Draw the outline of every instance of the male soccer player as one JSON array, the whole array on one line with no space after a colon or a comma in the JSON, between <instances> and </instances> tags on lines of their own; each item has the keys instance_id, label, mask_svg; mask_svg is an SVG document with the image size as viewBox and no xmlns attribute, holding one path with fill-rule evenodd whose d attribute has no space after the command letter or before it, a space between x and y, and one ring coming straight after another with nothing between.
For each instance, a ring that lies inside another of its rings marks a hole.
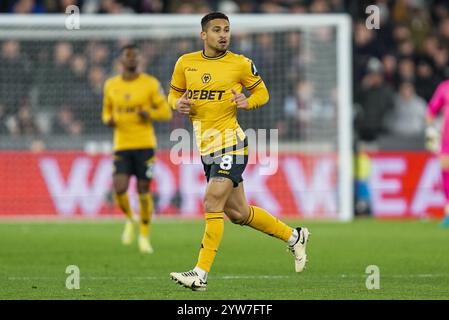
<instances>
[{"instance_id":1,"label":"male soccer player","mask_svg":"<svg viewBox=\"0 0 449 320\"><path fill-rule=\"evenodd\" d=\"M234 223L249 226L257 230L285 241L295 257L295 267L297 272L303 271L306 261L306 244L310 234L306 227L293 229L263 209L255 206L249 206L245 196L242 175L247 163L248 157L247 139L236 118L238 108L250 110L264 105L269 99L268 91L253 62L242 55L235 54L227 50L230 43L230 27L228 18L224 13L214 12L203 17L201 21L202 30L201 37L204 43L204 50L186 54L180 57L175 66L170 86L169 101L170 106L182 114L188 115L192 121L206 177L208 182L204 199L205 219L205 229L197 263L193 270L180 273L173 271L170 275L172 279L186 287L196 291L205 291L207 286L207 277L212 265L224 232L224 214ZM252 94L248 97L241 93L243 86Z\"/></svg>"},{"instance_id":2,"label":"male soccer player","mask_svg":"<svg viewBox=\"0 0 449 320\"><path fill-rule=\"evenodd\" d=\"M122 237L123 244L127 245L131 244L134 238L134 222L133 215L126 192L128 188L130 176L135 175L137 179L137 188L139 195L140 233L138 243L141 253L152 253L153 249L149 240L151 218L153 209L153 200L148 188L153 174L153 166L155 159L156 138L152 121L167 121L171 119L172 112L167 102L166 97L158 80L150 75L142 72L138 72L138 66L140 57L138 48L132 44L122 48L120 59L123 69L122 73L105 81L102 119L103 123L113 128L114 132L114 170L113 175L114 199L127 218Z\"/></svg>"},{"instance_id":3,"label":"male soccer player","mask_svg":"<svg viewBox=\"0 0 449 320\"><path fill-rule=\"evenodd\" d=\"M449 79L441 83L437 88L433 96L428 105L428 110L426 118L427 120L428 126L426 130L426 143L429 150L433 152L438 153L440 161L440 165L442 172L442 185L446 200L446 204L444 210L445 216L442 221L441 225L446 228L449 227ZM440 134L437 129L433 126L435 117L437 116L443 108L443 117L441 139L440 138Z\"/></svg>"}]
</instances>

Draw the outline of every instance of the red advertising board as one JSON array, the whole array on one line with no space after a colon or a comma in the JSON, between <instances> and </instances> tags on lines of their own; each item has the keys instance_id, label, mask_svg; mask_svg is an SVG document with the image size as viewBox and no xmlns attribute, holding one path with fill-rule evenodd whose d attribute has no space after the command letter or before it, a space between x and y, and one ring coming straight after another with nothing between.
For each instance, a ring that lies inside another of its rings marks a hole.
<instances>
[{"instance_id":1,"label":"red advertising board","mask_svg":"<svg viewBox=\"0 0 449 320\"><path fill-rule=\"evenodd\" d=\"M111 201L112 165L111 157L106 155L90 155L80 152L0 152L0 159L0 216L23 215L29 216L50 215L69 217L90 217L107 216L119 213ZM277 157L270 170L263 166L261 161L251 161L244 173L246 194L250 203L264 208L278 216L310 218L335 218L338 206L338 191L336 187L336 166L335 157L327 155L308 156L283 152ZM438 160L425 152L395 153L380 152L368 154L369 164L369 173L365 180L373 215L382 218L400 218L441 217L445 202L440 180L440 172ZM159 151L154 172L155 176L152 187L157 203L156 213L163 215L202 216L202 200L206 182L201 164L198 158L192 157L189 164L174 164L168 151ZM138 208L134 181L128 190L133 208Z\"/></svg>"},{"instance_id":2,"label":"red advertising board","mask_svg":"<svg viewBox=\"0 0 449 320\"><path fill-rule=\"evenodd\" d=\"M373 214L377 217L394 218L412 218L441 217L443 214L443 208L445 204L445 200L441 185L441 173L438 159L427 152L376 152L378 153L368 153L370 165L368 181L368 189L370 202Z\"/></svg>"},{"instance_id":3,"label":"red advertising board","mask_svg":"<svg viewBox=\"0 0 449 320\"><path fill-rule=\"evenodd\" d=\"M119 213L111 201L112 164L110 156L102 155L94 156L79 152L45 152L41 153L21 152L1 152L0 157L0 197L1 201L0 216L21 215L57 215L69 217L78 216L94 217ZM301 156L297 154L283 153L264 164L263 161L250 161L244 175L247 198L250 203L263 207L275 215L290 216L335 218L337 212L336 183L336 170L335 157L327 155ZM202 216L202 201L206 183L202 166L198 158L193 156L188 161L177 165L173 163L169 151L158 151L152 189L156 196L156 214L174 214L186 216ZM136 185L132 183L128 191L133 208L137 208Z\"/></svg>"}]
</instances>

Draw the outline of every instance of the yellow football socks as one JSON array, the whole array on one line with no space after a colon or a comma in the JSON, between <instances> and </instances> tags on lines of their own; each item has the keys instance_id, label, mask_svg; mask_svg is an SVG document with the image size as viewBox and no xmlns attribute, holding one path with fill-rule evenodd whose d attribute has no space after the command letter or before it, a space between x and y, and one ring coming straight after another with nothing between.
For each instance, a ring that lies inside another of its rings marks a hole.
<instances>
[{"instance_id":1,"label":"yellow football socks","mask_svg":"<svg viewBox=\"0 0 449 320\"><path fill-rule=\"evenodd\" d=\"M147 193L143 193L139 194L139 202L140 224L140 235L145 237L149 236L151 220L153 209L153 200L151 194Z\"/></svg>"},{"instance_id":2,"label":"yellow football socks","mask_svg":"<svg viewBox=\"0 0 449 320\"><path fill-rule=\"evenodd\" d=\"M132 218L132 212L126 192L120 194L114 193L114 197L115 201L122 211L127 217L127 218L131 220Z\"/></svg>"},{"instance_id":3,"label":"yellow football socks","mask_svg":"<svg viewBox=\"0 0 449 320\"><path fill-rule=\"evenodd\" d=\"M205 230L203 237L199 254L198 262L196 266L204 271L209 272L214 260L219 246L223 236L224 230L224 212L220 212L216 213L206 213L205 216L206 223Z\"/></svg>"},{"instance_id":4,"label":"yellow football socks","mask_svg":"<svg viewBox=\"0 0 449 320\"><path fill-rule=\"evenodd\" d=\"M241 225L247 225L259 231L287 242L292 234L293 229L280 220L270 214L270 213L263 209L255 206L250 206L250 213L247 219Z\"/></svg>"}]
</instances>

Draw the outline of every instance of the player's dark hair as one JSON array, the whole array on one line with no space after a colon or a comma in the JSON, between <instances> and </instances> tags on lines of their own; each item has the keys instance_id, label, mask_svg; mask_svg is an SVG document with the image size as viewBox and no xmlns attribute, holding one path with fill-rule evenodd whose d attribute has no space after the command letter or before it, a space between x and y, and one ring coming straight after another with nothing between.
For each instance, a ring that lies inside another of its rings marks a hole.
<instances>
[{"instance_id":1,"label":"player's dark hair","mask_svg":"<svg viewBox=\"0 0 449 320\"><path fill-rule=\"evenodd\" d=\"M134 49L138 50L139 49L137 45L134 43L129 43L131 44L127 44L123 46L120 50L120 54L121 54L127 50L130 49Z\"/></svg>"},{"instance_id":2,"label":"player's dark hair","mask_svg":"<svg viewBox=\"0 0 449 320\"><path fill-rule=\"evenodd\" d=\"M213 12L209 13L202 18L201 23L202 30L205 31L206 29L207 24L212 20L217 19L224 19L228 21L229 23L229 18L224 14L220 12Z\"/></svg>"}]
</instances>

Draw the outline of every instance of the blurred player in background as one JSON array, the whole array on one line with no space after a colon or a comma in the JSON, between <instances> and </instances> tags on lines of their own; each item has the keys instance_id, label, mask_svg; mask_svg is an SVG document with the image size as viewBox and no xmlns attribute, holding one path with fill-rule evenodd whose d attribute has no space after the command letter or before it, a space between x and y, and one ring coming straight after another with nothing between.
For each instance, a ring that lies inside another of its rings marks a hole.
<instances>
[{"instance_id":1,"label":"blurred player in background","mask_svg":"<svg viewBox=\"0 0 449 320\"><path fill-rule=\"evenodd\" d=\"M142 72L138 72L139 59L140 57L138 48L131 44L122 48L120 59L123 71L120 75L111 78L105 81L102 119L103 123L113 128L114 132L114 170L113 175L114 199L127 218L122 237L123 244L127 245L131 244L134 238L134 229L135 223L127 195L127 191L131 175L135 175L137 179L137 188L139 195L140 232L138 244L140 251L144 253L152 253L153 249L149 240L151 218L153 210L153 200L149 188L153 173L153 167L155 159L156 137L152 123L154 121L167 121L171 119L172 112L168 104L159 81L150 75Z\"/></svg>"},{"instance_id":2,"label":"blurred player in background","mask_svg":"<svg viewBox=\"0 0 449 320\"><path fill-rule=\"evenodd\" d=\"M438 154L439 156L442 173L442 185L446 201L444 212L445 216L442 221L441 225L446 228L449 228L449 80L446 80L439 85L428 105L428 110L426 118L427 120L428 126L426 130L426 143L429 150ZM434 124L434 120L442 109L443 113L443 119L441 129L441 134Z\"/></svg>"},{"instance_id":3,"label":"blurred player in background","mask_svg":"<svg viewBox=\"0 0 449 320\"><path fill-rule=\"evenodd\" d=\"M237 109L255 109L267 103L269 96L268 91L251 60L226 50L230 43L230 29L228 17L222 13L216 12L205 15L201 22L202 29L201 37L204 42L204 50L183 55L177 60L170 85L169 104L181 114L189 115L192 120L205 173L208 182L204 199L205 219L205 229L197 263L194 269L186 272L171 272L171 278L186 287L196 291L205 291L207 286L207 275L211 268L224 233L224 214L234 223L249 226L264 233L282 240L287 243L288 247L295 257L295 268L297 272L303 271L306 261L306 245L309 235L307 228L292 228L273 216L262 208L248 205L244 191L242 175L248 160L247 138L236 120ZM247 98L241 91L245 86L252 94Z\"/></svg>"}]
</instances>

